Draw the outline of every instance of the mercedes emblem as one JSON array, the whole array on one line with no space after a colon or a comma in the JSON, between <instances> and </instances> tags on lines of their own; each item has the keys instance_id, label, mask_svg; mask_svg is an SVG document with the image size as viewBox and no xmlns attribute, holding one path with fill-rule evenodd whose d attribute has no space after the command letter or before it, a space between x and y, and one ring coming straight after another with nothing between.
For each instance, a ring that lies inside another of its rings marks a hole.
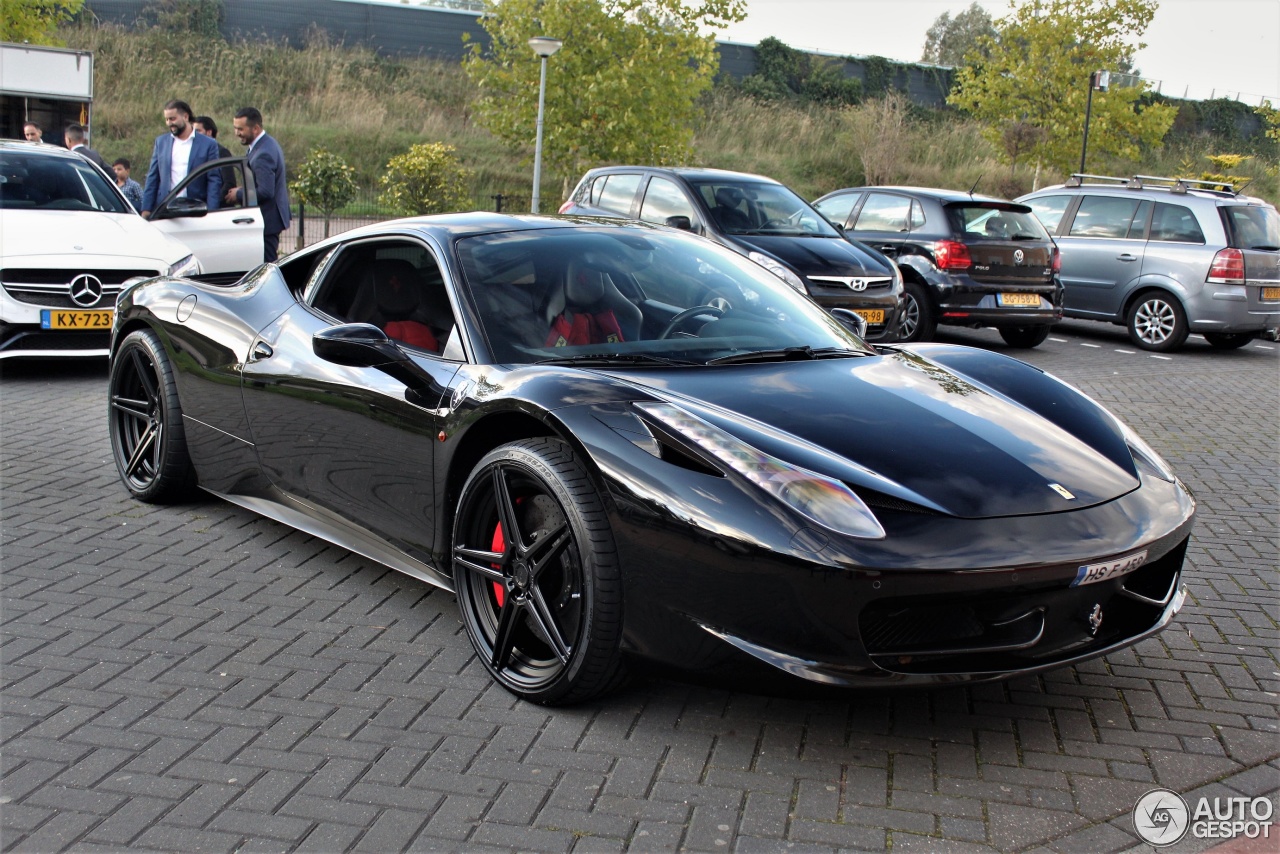
<instances>
[{"instance_id":1,"label":"mercedes emblem","mask_svg":"<svg viewBox=\"0 0 1280 854\"><path fill-rule=\"evenodd\" d=\"M69 285L69 296L76 305L83 307L90 307L98 303L103 295L103 285L100 279L90 274L82 274L75 277Z\"/></svg>"}]
</instances>

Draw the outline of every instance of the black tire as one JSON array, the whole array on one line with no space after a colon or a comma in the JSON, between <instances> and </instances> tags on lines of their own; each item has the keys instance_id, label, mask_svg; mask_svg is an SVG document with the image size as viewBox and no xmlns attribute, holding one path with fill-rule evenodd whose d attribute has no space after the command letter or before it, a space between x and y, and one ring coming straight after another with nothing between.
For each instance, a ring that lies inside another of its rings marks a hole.
<instances>
[{"instance_id":1,"label":"black tire","mask_svg":"<svg viewBox=\"0 0 1280 854\"><path fill-rule=\"evenodd\" d=\"M1253 333L1207 333L1203 335L1210 345L1216 349L1231 350L1241 348L1255 338Z\"/></svg>"},{"instance_id":2,"label":"black tire","mask_svg":"<svg viewBox=\"0 0 1280 854\"><path fill-rule=\"evenodd\" d=\"M1140 295L1130 307L1126 318L1129 337L1133 344L1144 350L1159 352L1168 352L1178 349L1186 340L1189 330L1185 313L1177 299L1165 291L1149 291Z\"/></svg>"},{"instance_id":3,"label":"black tire","mask_svg":"<svg viewBox=\"0 0 1280 854\"><path fill-rule=\"evenodd\" d=\"M898 342L909 343L933 340L937 325L937 316L924 285L909 281L904 283L904 299L899 319Z\"/></svg>"},{"instance_id":4,"label":"black tire","mask_svg":"<svg viewBox=\"0 0 1280 854\"><path fill-rule=\"evenodd\" d=\"M192 496L197 480L186 444L180 404L169 357L156 333L148 328L129 333L112 357L108 385L109 428L113 457L122 480L132 495L141 501L159 504L176 502Z\"/></svg>"},{"instance_id":5,"label":"black tire","mask_svg":"<svg viewBox=\"0 0 1280 854\"><path fill-rule=\"evenodd\" d=\"M1032 348L1036 347L1047 339L1050 329L1049 325L1036 325L1032 326L1002 327L998 331L1002 338L1010 348Z\"/></svg>"},{"instance_id":6,"label":"black tire","mask_svg":"<svg viewBox=\"0 0 1280 854\"><path fill-rule=\"evenodd\" d=\"M611 691L625 676L620 644L622 631L622 589L616 547L603 504L584 467L567 444L557 439L541 438L513 442L493 450L478 463L463 487L453 528L452 553L454 583L463 623L479 659L498 683L520 698L547 706L582 702Z\"/></svg>"}]
</instances>

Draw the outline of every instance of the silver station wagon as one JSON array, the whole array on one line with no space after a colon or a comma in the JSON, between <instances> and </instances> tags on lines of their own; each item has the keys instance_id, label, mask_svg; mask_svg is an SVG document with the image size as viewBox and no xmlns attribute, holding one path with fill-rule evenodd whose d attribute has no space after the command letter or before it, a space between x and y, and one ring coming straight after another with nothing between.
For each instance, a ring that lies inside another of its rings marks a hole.
<instances>
[{"instance_id":1,"label":"silver station wagon","mask_svg":"<svg viewBox=\"0 0 1280 854\"><path fill-rule=\"evenodd\" d=\"M1064 185L1049 187L1017 199L1029 205L1057 242L1061 252L1061 277L1065 293L1064 313L1069 317L1100 320L1125 325L1133 344L1148 351L1168 351L1180 348L1190 332L1201 333L1214 348L1235 349L1260 336L1275 338L1280 322L1280 215L1270 203L1234 192L1228 185L1148 176L1121 178L1077 174Z\"/></svg>"}]
</instances>

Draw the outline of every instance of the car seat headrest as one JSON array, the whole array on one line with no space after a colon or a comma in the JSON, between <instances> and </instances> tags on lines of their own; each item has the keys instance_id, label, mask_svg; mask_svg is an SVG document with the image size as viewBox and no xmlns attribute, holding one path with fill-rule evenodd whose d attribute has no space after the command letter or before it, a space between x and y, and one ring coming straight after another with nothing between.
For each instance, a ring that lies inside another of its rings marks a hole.
<instances>
[{"instance_id":1,"label":"car seat headrest","mask_svg":"<svg viewBox=\"0 0 1280 854\"><path fill-rule=\"evenodd\" d=\"M400 259L382 259L374 262L373 266L376 300L379 311L391 318L407 316L417 308L419 300L419 285L416 267L408 261Z\"/></svg>"}]
</instances>

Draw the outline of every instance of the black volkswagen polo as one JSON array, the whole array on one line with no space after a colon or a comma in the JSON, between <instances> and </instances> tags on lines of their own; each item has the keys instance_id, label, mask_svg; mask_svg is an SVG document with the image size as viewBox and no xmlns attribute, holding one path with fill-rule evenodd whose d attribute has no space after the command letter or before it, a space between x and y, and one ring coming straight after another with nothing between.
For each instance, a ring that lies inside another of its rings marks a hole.
<instances>
[{"instance_id":1,"label":"black volkswagen polo","mask_svg":"<svg viewBox=\"0 0 1280 854\"><path fill-rule=\"evenodd\" d=\"M869 247L846 238L802 198L781 183L762 176L706 168L619 166L593 169L583 177L559 213L632 218L695 232L747 256L826 309L846 308L862 316L867 322L867 340L895 341L903 292L902 277L889 257Z\"/></svg>"}]
</instances>

